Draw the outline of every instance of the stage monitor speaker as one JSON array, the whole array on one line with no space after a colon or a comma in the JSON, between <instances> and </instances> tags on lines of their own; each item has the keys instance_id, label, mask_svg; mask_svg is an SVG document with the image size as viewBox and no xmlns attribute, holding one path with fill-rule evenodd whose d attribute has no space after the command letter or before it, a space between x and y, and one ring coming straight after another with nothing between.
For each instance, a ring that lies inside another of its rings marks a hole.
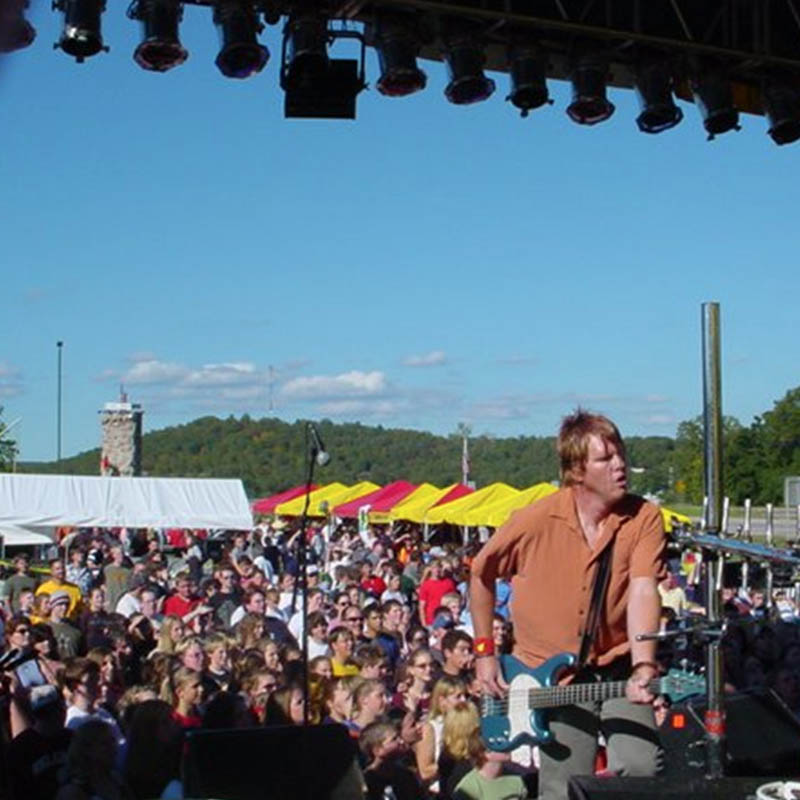
<instances>
[{"instance_id":1,"label":"stage monitor speaker","mask_svg":"<svg viewBox=\"0 0 800 800\"><path fill-rule=\"evenodd\" d=\"M226 800L324 800L336 797L360 797L363 779L357 767L357 745L344 727L336 724L309 726L280 726L231 730L194 730L188 733L183 771L184 797Z\"/></svg>"},{"instance_id":2,"label":"stage monitor speaker","mask_svg":"<svg viewBox=\"0 0 800 800\"><path fill-rule=\"evenodd\" d=\"M768 781L764 778L741 778L727 777L716 779L695 778L689 782L665 777L648 778L640 777L606 777L581 776L570 779L568 789L569 800L684 800L689 797L694 800L752 800L756 788Z\"/></svg>"},{"instance_id":3,"label":"stage monitor speaker","mask_svg":"<svg viewBox=\"0 0 800 800\"><path fill-rule=\"evenodd\" d=\"M726 756L724 771L726 776L774 776L793 777L800 776L800 722L773 692L763 692L726 695L724 699L726 718ZM703 720L706 705L699 699L672 708L660 730L661 739L665 752L665 777L688 778L704 774L706 768Z\"/></svg>"}]
</instances>

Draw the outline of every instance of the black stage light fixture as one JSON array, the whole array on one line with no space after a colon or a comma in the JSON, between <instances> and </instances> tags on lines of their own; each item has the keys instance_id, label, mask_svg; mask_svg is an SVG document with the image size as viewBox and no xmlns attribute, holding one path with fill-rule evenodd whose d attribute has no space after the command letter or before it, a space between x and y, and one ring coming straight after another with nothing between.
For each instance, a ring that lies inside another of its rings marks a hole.
<instances>
[{"instance_id":1,"label":"black stage light fixture","mask_svg":"<svg viewBox=\"0 0 800 800\"><path fill-rule=\"evenodd\" d=\"M732 130L741 130L738 122L739 114L734 104L730 82L720 69L709 63L699 61L695 63L690 81L690 88L695 102L700 112L704 128L708 135L708 141L713 140L716 136Z\"/></svg>"},{"instance_id":2,"label":"black stage light fixture","mask_svg":"<svg viewBox=\"0 0 800 800\"><path fill-rule=\"evenodd\" d=\"M179 27L182 16L182 5L176 0L138 0L129 7L128 16L142 22L143 32L142 40L134 52L134 60L142 68L150 71L164 72L182 64L188 58L188 53L179 40Z\"/></svg>"},{"instance_id":3,"label":"black stage light fixture","mask_svg":"<svg viewBox=\"0 0 800 800\"><path fill-rule=\"evenodd\" d=\"M329 37L327 19L314 11L289 17L284 33L284 63L281 79L282 86L287 90L311 91L325 81L329 70L330 62L327 49Z\"/></svg>"},{"instance_id":4,"label":"black stage light fixture","mask_svg":"<svg viewBox=\"0 0 800 800\"><path fill-rule=\"evenodd\" d=\"M8 53L30 46L36 37L36 30L25 18L24 13L29 4L24 0L0 0L0 53Z\"/></svg>"},{"instance_id":5,"label":"black stage light fixture","mask_svg":"<svg viewBox=\"0 0 800 800\"><path fill-rule=\"evenodd\" d=\"M413 20L406 20L398 16L382 15L377 18L375 34L375 46L378 56L381 73L376 85L379 92L385 96L394 97L406 96L425 89L427 82L426 74L417 66L417 58L420 47L420 39L414 28Z\"/></svg>"},{"instance_id":6,"label":"black stage light fixture","mask_svg":"<svg viewBox=\"0 0 800 800\"><path fill-rule=\"evenodd\" d=\"M105 9L105 0L54 0L53 9L61 11L64 15L64 23L60 39L55 46L61 48L64 52L73 57L80 63L86 58L95 55L101 51L109 51L108 47L104 45L101 28L101 16Z\"/></svg>"},{"instance_id":7,"label":"black stage light fixture","mask_svg":"<svg viewBox=\"0 0 800 800\"><path fill-rule=\"evenodd\" d=\"M513 44L509 51L509 66L511 86L511 91L507 98L514 106L521 110L521 117L527 117L530 111L553 102L549 97L546 79L547 60L545 55L535 45Z\"/></svg>"},{"instance_id":8,"label":"black stage light fixture","mask_svg":"<svg viewBox=\"0 0 800 800\"><path fill-rule=\"evenodd\" d=\"M483 70L486 58L483 49L479 30L471 25L455 22L445 24L442 34L444 45L444 56L447 64L450 80L445 90L445 95L449 102L459 105L465 105L483 101L489 98L495 92L495 82L486 76Z\"/></svg>"},{"instance_id":9,"label":"black stage light fixture","mask_svg":"<svg viewBox=\"0 0 800 800\"><path fill-rule=\"evenodd\" d=\"M245 79L261 71L269 60L269 50L257 41L257 36L263 28L259 22L255 12L250 6L238 0L224 0L214 9L214 22L219 29L221 40L221 48L214 62L225 78Z\"/></svg>"},{"instance_id":10,"label":"black stage light fixture","mask_svg":"<svg viewBox=\"0 0 800 800\"><path fill-rule=\"evenodd\" d=\"M673 97L673 80L669 63L661 60L646 61L638 65L635 71L635 89L641 110L636 122L641 132L653 134L659 133L678 125L683 118L683 112L675 103Z\"/></svg>"},{"instance_id":11,"label":"black stage light fixture","mask_svg":"<svg viewBox=\"0 0 800 800\"><path fill-rule=\"evenodd\" d=\"M615 111L615 106L607 99L606 90L608 67L607 59L603 55L589 52L578 56L571 65L572 101L566 111L571 120L581 125L594 125L609 119Z\"/></svg>"},{"instance_id":12,"label":"black stage light fixture","mask_svg":"<svg viewBox=\"0 0 800 800\"><path fill-rule=\"evenodd\" d=\"M768 134L777 145L782 145L792 143L800 139L800 91L791 85L773 80L768 80L763 87L762 96L765 114L769 124Z\"/></svg>"}]
</instances>

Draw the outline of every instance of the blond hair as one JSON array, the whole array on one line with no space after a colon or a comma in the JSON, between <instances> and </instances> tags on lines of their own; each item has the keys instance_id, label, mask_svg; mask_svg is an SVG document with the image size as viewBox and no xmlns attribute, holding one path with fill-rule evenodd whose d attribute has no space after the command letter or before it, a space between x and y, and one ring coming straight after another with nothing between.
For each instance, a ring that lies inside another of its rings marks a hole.
<instances>
[{"instance_id":1,"label":"blond hair","mask_svg":"<svg viewBox=\"0 0 800 800\"><path fill-rule=\"evenodd\" d=\"M480 735L480 720L477 708L470 702L463 702L457 704L445 714L443 726L443 750L457 760L468 760L479 766L484 760L485 748Z\"/></svg>"}]
</instances>

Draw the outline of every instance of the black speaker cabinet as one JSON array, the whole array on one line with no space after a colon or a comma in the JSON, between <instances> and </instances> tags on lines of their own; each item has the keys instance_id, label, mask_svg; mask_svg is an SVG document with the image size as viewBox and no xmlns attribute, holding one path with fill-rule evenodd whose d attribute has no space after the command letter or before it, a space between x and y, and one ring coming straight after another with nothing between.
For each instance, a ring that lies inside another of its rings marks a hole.
<instances>
[{"instance_id":1,"label":"black speaker cabinet","mask_svg":"<svg viewBox=\"0 0 800 800\"><path fill-rule=\"evenodd\" d=\"M728 777L712 780L701 778L695 778L689 781L666 777L648 778L633 777L623 778L585 777L581 776L570 779L568 790L569 800L683 800L689 798L699 800L752 800L755 790L768 780L761 778L742 778Z\"/></svg>"},{"instance_id":2,"label":"black speaker cabinet","mask_svg":"<svg viewBox=\"0 0 800 800\"><path fill-rule=\"evenodd\" d=\"M724 699L726 718L726 759L724 765L725 776L771 776L794 777L800 776L800 722L773 692L726 695ZM684 779L705 774L706 766L703 728L704 702L699 697L697 701L678 705L672 708L660 730L662 744L665 752L665 777Z\"/></svg>"},{"instance_id":3,"label":"black speaker cabinet","mask_svg":"<svg viewBox=\"0 0 800 800\"><path fill-rule=\"evenodd\" d=\"M281 726L235 730L198 730L188 733L183 772L184 797L223 800L327 800L336 789L338 797L359 797L360 793L347 789L355 780L361 787L361 778L352 768L357 756L357 745L342 725L331 724L312 726Z\"/></svg>"}]
</instances>

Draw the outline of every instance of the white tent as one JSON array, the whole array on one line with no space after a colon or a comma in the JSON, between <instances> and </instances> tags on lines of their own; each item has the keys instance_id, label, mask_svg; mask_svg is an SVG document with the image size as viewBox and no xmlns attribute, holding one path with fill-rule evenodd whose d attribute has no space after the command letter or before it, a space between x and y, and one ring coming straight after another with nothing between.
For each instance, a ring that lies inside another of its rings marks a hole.
<instances>
[{"instance_id":1,"label":"white tent","mask_svg":"<svg viewBox=\"0 0 800 800\"><path fill-rule=\"evenodd\" d=\"M37 546L53 544L53 537L46 532L41 532L14 526L3 525L0 529L0 534L3 546L29 546L33 545ZM52 535L52 529L48 529Z\"/></svg>"},{"instance_id":2,"label":"white tent","mask_svg":"<svg viewBox=\"0 0 800 800\"><path fill-rule=\"evenodd\" d=\"M39 529L67 525L86 527L154 527L221 528L247 530L253 527L252 514L240 479L136 478L13 474L0 474L0 528L10 527Z\"/></svg>"}]
</instances>

